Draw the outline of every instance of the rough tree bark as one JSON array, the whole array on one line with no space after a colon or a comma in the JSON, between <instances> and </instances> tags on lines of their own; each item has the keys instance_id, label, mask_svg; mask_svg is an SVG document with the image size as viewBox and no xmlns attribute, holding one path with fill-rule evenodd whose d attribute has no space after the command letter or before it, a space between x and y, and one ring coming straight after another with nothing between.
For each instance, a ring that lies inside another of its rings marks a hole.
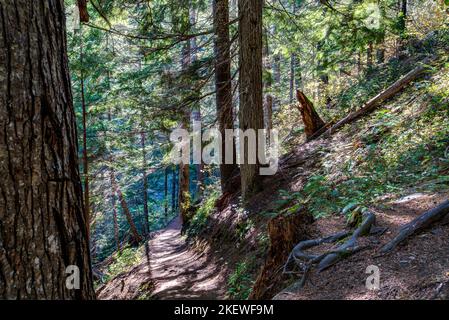
<instances>
[{"instance_id":1,"label":"rough tree bark","mask_svg":"<svg viewBox=\"0 0 449 320\"><path fill-rule=\"evenodd\" d=\"M240 20L239 23L239 38L240 78L239 76L240 103L239 122L241 130L245 131L249 129L259 130L264 128L263 109L262 70L262 15L263 1L257 0L239 0L238 4ZM245 201L263 188L261 178L259 174L260 163L252 164L248 164L248 147L246 143L241 158L241 174L242 196ZM258 146L256 146L256 155L258 152ZM240 141L241 144L246 142Z\"/></svg>"},{"instance_id":2,"label":"rough tree bark","mask_svg":"<svg viewBox=\"0 0 449 320\"><path fill-rule=\"evenodd\" d=\"M64 2L60 0L34 1L15 0L1 0L0 5L0 172L0 192L0 299L95 299L90 262L86 219L83 204L83 195L78 165L77 136L68 65L65 26ZM80 290L71 290L66 284L66 268L73 265L79 268Z\"/></svg>"},{"instance_id":3,"label":"rough tree bark","mask_svg":"<svg viewBox=\"0 0 449 320\"><path fill-rule=\"evenodd\" d=\"M218 118L219 130L223 138L222 141L220 156L221 154L220 174L222 193L232 192L229 186L229 182L234 175L239 171L236 161L231 164L226 164L225 157L225 130L234 128L232 93L231 64L230 49L229 22L229 5L228 0L213 0L213 6L215 37L214 47L215 53L215 73L216 103ZM235 160L235 145L233 137L233 159Z\"/></svg>"},{"instance_id":4,"label":"rough tree bark","mask_svg":"<svg viewBox=\"0 0 449 320\"><path fill-rule=\"evenodd\" d=\"M121 205L124 214L130 227L131 234L134 244L139 244L142 240L141 236L139 234L135 225L127 203L125 198L115 178L115 174L113 169L111 169L111 180L113 187L114 190L117 195Z\"/></svg>"},{"instance_id":5,"label":"rough tree bark","mask_svg":"<svg viewBox=\"0 0 449 320\"><path fill-rule=\"evenodd\" d=\"M296 93L298 101L299 102L298 107L302 117L305 128L305 133L308 140L311 137L322 128L325 126L325 122L319 116L314 107L312 102L306 97L304 93L297 89Z\"/></svg>"}]
</instances>

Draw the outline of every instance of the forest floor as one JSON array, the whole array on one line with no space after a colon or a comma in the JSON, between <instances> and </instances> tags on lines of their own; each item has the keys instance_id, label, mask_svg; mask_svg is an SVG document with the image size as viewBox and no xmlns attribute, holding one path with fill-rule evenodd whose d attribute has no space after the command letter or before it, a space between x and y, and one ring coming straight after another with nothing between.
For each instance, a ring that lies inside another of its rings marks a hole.
<instances>
[{"instance_id":1,"label":"forest floor","mask_svg":"<svg viewBox=\"0 0 449 320\"><path fill-rule=\"evenodd\" d=\"M103 300L120 299L219 299L224 297L224 281L216 262L211 260L211 256L207 251L199 252L190 248L181 234L181 221L179 217L171 222L167 228L152 235L152 239L147 242L145 257L141 263L125 273L119 275L98 290L97 294L98 298Z\"/></svg>"},{"instance_id":2,"label":"forest floor","mask_svg":"<svg viewBox=\"0 0 449 320\"><path fill-rule=\"evenodd\" d=\"M329 269L320 273L312 271L304 288L299 291L290 289L285 290L277 295L275 299L289 300L334 299L364 300L381 299L449 299L449 244L447 240L449 236L449 225L437 225L412 237L402 245L386 256L378 256L378 251L381 247L395 236L401 226L449 198L449 193L438 193L430 194L417 193L388 202L382 206L369 208L376 216L378 227L388 227L387 232L380 236L370 236L359 239L359 246L367 246L367 249L345 259ZM323 237L345 229L345 218L341 216L334 216L327 219L320 219L315 222L316 237ZM367 266L377 266L380 271L380 288L376 290L367 290L366 281L369 276L366 272Z\"/></svg>"}]
</instances>

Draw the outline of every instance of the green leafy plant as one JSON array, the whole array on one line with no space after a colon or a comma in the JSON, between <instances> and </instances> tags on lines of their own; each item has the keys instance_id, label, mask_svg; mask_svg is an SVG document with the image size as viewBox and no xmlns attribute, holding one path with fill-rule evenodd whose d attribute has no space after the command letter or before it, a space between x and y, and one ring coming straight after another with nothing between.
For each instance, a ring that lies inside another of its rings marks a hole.
<instances>
[{"instance_id":1,"label":"green leafy plant","mask_svg":"<svg viewBox=\"0 0 449 320\"><path fill-rule=\"evenodd\" d=\"M230 299L243 300L247 299L251 292L253 284L253 279L250 273L252 263L248 261L244 261L237 264L235 270L230 276L228 280L228 290L227 294Z\"/></svg>"}]
</instances>

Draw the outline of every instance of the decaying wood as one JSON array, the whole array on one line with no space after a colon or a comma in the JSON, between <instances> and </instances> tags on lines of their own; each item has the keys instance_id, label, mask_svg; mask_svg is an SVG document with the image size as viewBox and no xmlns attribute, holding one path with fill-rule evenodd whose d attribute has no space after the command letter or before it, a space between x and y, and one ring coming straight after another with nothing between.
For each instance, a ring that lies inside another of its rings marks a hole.
<instances>
[{"instance_id":1,"label":"decaying wood","mask_svg":"<svg viewBox=\"0 0 449 320\"><path fill-rule=\"evenodd\" d=\"M386 253L390 252L399 244L415 233L424 229L428 227L432 224L439 221L445 221L449 216L449 199L438 206L426 212L410 222L401 227L396 237L388 243L381 249L381 253Z\"/></svg>"},{"instance_id":2,"label":"decaying wood","mask_svg":"<svg viewBox=\"0 0 449 320\"><path fill-rule=\"evenodd\" d=\"M334 133L339 129L345 125L353 122L363 116L371 112L377 108L382 102L392 97L410 83L425 74L427 70L427 64L431 62L432 58L428 58L423 61L420 65L408 73L390 86L388 88L377 95L364 104L358 111L351 113L323 132L317 133L311 136L310 140L315 139L322 135L330 135Z\"/></svg>"},{"instance_id":3,"label":"decaying wood","mask_svg":"<svg viewBox=\"0 0 449 320\"><path fill-rule=\"evenodd\" d=\"M291 252L289 257L284 267L284 273L294 273L288 270L288 266L294 261L300 268L303 275L300 281L295 287L299 289L304 286L309 273L313 265L317 265L318 273L330 267L346 257L347 257L363 249L357 245L357 240L359 237L367 235L371 230L375 223L375 215L368 211L363 214L363 220L353 233L344 231L325 238L308 240L298 243ZM335 249L331 250L319 255L306 253L305 250L327 243L334 243L342 240L348 238L344 243Z\"/></svg>"},{"instance_id":4,"label":"decaying wood","mask_svg":"<svg viewBox=\"0 0 449 320\"><path fill-rule=\"evenodd\" d=\"M318 131L325 126L325 123L320 117L316 111L312 103L306 96L302 91L298 90L296 92L297 99L299 103L298 106L305 128L305 133L307 138L311 137Z\"/></svg>"},{"instance_id":5,"label":"decaying wood","mask_svg":"<svg viewBox=\"0 0 449 320\"><path fill-rule=\"evenodd\" d=\"M314 220L312 215L306 209L302 209L294 214L284 215L282 214L270 220L268 224L268 232L270 240L270 245L265 263L258 276L255 283L251 294L250 299L270 299L283 287L280 287L282 278L282 266L292 249L298 241L309 238L310 225Z\"/></svg>"}]
</instances>

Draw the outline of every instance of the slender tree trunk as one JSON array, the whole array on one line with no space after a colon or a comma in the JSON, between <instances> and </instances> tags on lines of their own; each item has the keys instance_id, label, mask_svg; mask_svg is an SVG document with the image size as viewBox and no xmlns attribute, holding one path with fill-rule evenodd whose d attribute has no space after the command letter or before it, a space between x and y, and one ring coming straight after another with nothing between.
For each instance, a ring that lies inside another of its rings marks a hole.
<instances>
[{"instance_id":1,"label":"slender tree trunk","mask_svg":"<svg viewBox=\"0 0 449 320\"><path fill-rule=\"evenodd\" d=\"M377 64L380 64L385 62L385 49L382 47L381 47L376 50L376 56Z\"/></svg>"},{"instance_id":2,"label":"slender tree trunk","mask_svg":"<svg viewBox=\"0 0 449 320\"><path fill-rule=\"evenodd\" d=\"M95 299L88 240L86 215L84 211L83 194L79 170L77 136L68 65L65 23L64 2L60 0L34 1L13 0L1 0L0 6L0 190L2 195L0 199L0 299ZM76 266L79 271L79 289L75 290L69 285L77 285L76 281L71 281L67 277L77 275L68 266Z\"/></svg>"},{"instance_id":3,"label":"slender tree trunk","mask_svg":"<svg viewBox=\"0 0 449 320\"><path fill-rule=\"evenodd\" d=\"M368 45L367 52L367 67L369 71L373 66L373 44L371 41Z\"/></svg>"},{"instance_id":4,"label":"slender tree trunk","mask_svg":"<svg viewBox=\"0 0 449 320\"><path fill-rule=\"evenodd\" d=\"M273 96L270 92L272 85L272 79L271 75L272 71L272 64L270 60L269 40L268 32L264 32L264 36L263 59L263 68L269 72L270 76L265 82L265 91L267 92L265 97L264 114L264 125L267 130L272 130L272 117L274 101Z\"/></svg>"},{"instance_id":5,"label":"slender tree trunk","mask_svg":"<svg viewBox=\"0 0 449 320\"><path fill-rule=\"evenodd\" d=\"M201 163L195 165L197 182L196 185L196 190L195 194L197 199L201 199L202 195L203 178L203 174L204 164L201 158ZM197 50L198 52L196 37L193 37L190 42L191 62L194 63L197 61ZM192 112L192 117L194 121L201 122L202 119L201 114L201 108L198 102ZM190 12L190 23L192 32L195 32L196 18L196 9L191 7ZM197 93L200 94L200 92Z\"/></svg>"},{"instance_id":6,"label":"slender tree trunk","mask_svg":"<svg viewBox=\"0 0 449 320\"><path fill-rule=\"evenodd\" d=\"M262 62L262 17L263 1L257 0L239 0L239 40L240 48L239 52L240 64L240 75L239 79L240 83L240 107L239 118L240 128L244 131L251 129L258 130L264 128L263 111ZM239 141L245 145L243 154L241 156L241 175L242 195L244 200L248 200L251 196L262 189L262 185L261 178L259 174L260 163L252 164L248 163L248 145L243 141ZM257 156L259 146L256 146L256 154Z\"/></svg>"},{"instance_id":7,"label":"slender tree trunk","mask_svg":"<svg viewBox=\"0 0 449 320\"><path fill-rule=\"evenodd\" d=\"M83 139L83 165L84 187L84 202L86 218L88 233L88 237L90 232L90 206L89 183L89 165L88 161L87 138L87 107L85 99L85 84L84 69L83 36L82 29L80 35L80 56L81 70L80 85L81 93L82 115Z\"/></svg>"},{"instance_id":8,"label":"slender tree trunk","mask_svg":"<svg viewBox=\"0 0 449 320\"><path fill-rule=\"evenodd\" d=\"M216 104L219 127L219 130L222 136L220 173L222 193L232 191L229 183L234 174L239 171L235 159L235 143L234 139L232 140L233 150L233 164L225 164L225 130L234 128L233 108L232 99L231 64L230 49L229 22L229 7L228 0L214 0L213 4L215 39L214 47L215 51L215 65L216 71L215 75L216 99Z\"/></svg>"},{"instance_id":9,"label":"slender tree trunk","mask_svg":"<svg viewBox=\"0 0 449 320\"><path fill-rule=\"evenodd\" d=\"M112 208L113 212L114 235L115 240L116 244L116 247L117 251L121 251L121 249L119 237L119 230L117 213L116 202L116 197L113 184L113 172L111 169L110 173L111 189Z\"/></svg>"},{"instance_id":10,"label":"slender tree trunk","mask_svg":"<svg viewBox=\"0 0 449 320\"><path fill-rule=\"evenodd\" d=\"M130 227L131 235L135 244L139 244L142 240L141 236L140 236L134 223L128 205L124 196L115 178L115 174L113 169L111 169L111 180L113 187L114 190L117 195L121 205L124 214Z\"/></svg>"},{"instance_id":11,"label":"slender tree trunk","mask_svg":"<svg viewBox=\"0 0 449 320\"><path fill-rule=\"evenodd\" d=\"M164 213L165 221L169 220L168 219L168 181L168 167L166 167L164 171Z\"/></svg>"},{"instance_id":12,"label":"slender tree trunk","mask_svg":"<svg viewBox=\"0 0 449 320\"><path fill-rule=\"evenodd\" d=\"M290 64L290 81L289 100L290 104L292 104L294 100L295 82L295 73L296 59L296 55L294 54L292 54L290 58L291 59Z\"/></svg>"},{"instance_id":13,"label":"slender tree trunk","mask_svg":"<svg viewBox=\"0 0 449 320\"><path fill-rule=\"evenodd\" d=\"M87 4L88 0L77 0L80 16L80 21L83 22L89 22L89 16L87 8Z\"/></svg>"},{"instance_id":14,"label":"slender tree trunk","mask_svg":"<svg viewBox=\"0 0 449 320\"><path fill-rule=\"evenodd\" d=\"M400 16L400 22L399 20L400 25L399 26L402 39L404 37L405 37L406 28L407 12L407 0L399 0Z\"/></svg>"},{"instance_id":15,"label":"slender tree trunk","mask_svg":"<svg viewBox=\"0 0 449 320\"><path fill-rule=\"evenodd\" d=\"M171 197L172 203L172 212L173 214L176 210L176 172L177 168L176 166L172 166L172 188L171 193L172 193Z\"/></svg>"},{"instance_id":16,"label":"slender tree trunk","mask_svg":"<svg viewBox=\"0 0 449 320\"><path fill-rule=\"evenodd\" d=\"M146 151L146 139L145 134L143 131L141 134L142 160L142 164L143 184L143 199L144 221L145 235L149 235L150 231L149 223L150 215L149 217L148 198L148 179L147 172Z\"/></svg>"}]
</instances>

